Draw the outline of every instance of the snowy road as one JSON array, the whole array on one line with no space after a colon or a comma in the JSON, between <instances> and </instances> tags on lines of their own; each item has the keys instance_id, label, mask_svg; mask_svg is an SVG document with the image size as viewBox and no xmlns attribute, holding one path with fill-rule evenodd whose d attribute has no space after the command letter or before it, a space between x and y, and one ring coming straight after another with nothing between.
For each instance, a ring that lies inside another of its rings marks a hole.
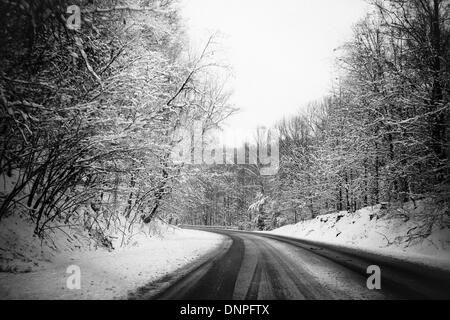
<instances>
[{"instance_id":1,"label":"snowy road","mask_svg":"<svg viewBox=\"0 0 450 320\"><path fill-rule=\"evenodd\" d=\"M187 273L173 281L169 287L155 296L142 295L141 298L166 299L203 299L207 300L222 299L399 299L424 298L450 298L450 275L445 272L406 262L399 265L397 260L384 257L354 255L350 252L345 252L328 247L320 247L304 241L273 235L223 230L211 230L214 232L228 236L230 240L212 256L197 265ZM366 272L368 265L378 264L381 269L381 290L369 290L365 284L369 276Z\"/></svg>"}]
</instances>

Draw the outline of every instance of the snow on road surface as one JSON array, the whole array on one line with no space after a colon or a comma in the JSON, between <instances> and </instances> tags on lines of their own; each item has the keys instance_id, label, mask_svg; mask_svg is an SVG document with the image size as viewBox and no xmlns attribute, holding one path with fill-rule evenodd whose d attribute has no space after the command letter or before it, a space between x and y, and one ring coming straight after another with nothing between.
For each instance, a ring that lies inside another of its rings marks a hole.
<instances>
[{"instance_id":1,"label":"snow on road surface","mask_svg":"<svg viewBox=\"0 0 450 320\"><path fill-rule=\"evenodd\" d=\"M353 213L345 211L318 216L313 219L300 222L296 224L287 225L271 231L270 233L298 238L358 249L378 254L386 255L443 268L450 271L450 236L449 221L441 221L445 215L441 215L441 212L425 201L417 202L415 209L412 203L405 204L402 209L390 210L381 209L380 205L362 208ZM436 219L429 221L434 214Z\"/></svg>"},{"instance_id":2,"label":"snow on road surface","mask_svg":"<svg viewBox=\"0 0 450 320\"><path fill-rule=\"evenodd\" d=\"M140 237L131 246L114 250L110 252L102 249L95 250L65 251L53 256L46 261L39 261L39 266L28 270L17 272L0 272L0 299L109 299L126 298L128 292L167 275L216 249L222 242L224 238L222 236L206 232L173 228L168 228L160 237ZM68 289L67 280L70 275L67 270L70 265L79 266L81 273L81 289Z\"/></svg>"}]
</instances>

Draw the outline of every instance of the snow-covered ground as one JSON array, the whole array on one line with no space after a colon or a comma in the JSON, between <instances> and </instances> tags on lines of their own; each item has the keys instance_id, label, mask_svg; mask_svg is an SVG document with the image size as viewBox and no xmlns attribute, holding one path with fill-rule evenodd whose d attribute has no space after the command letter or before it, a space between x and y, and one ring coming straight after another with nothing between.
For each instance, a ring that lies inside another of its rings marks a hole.
<instances>
[{"instance_id":1,"label":"snow-covered ground","mask_svg":"<svg viewBox=\"0 0 450 320\"><path fill-rule=\"evenodd\" d=\"M428 201L421 201L416 203L416 209L412 203L405 204L403 208L391 209L380 209L380 205L363 208L353 213L344 211L318 216L313 219L281 227L269 232L276 234L364 250L364 251L387 255L410 260L425 262L429 264L450 270L450 231L448 217L435 207Z\"/></svg>"},{"instance_id":2,"label":"snow-covered ground","mask_svg":"<svg viewBox=\"0 0 450 320\"><path fill-rule=\"evenodd\" d=\"M0 275L0 299L113 299L126 297L127 293L177 270L220 246L223 240L222 236L206 232L178 229L161 223L148 227L153 229L135 237L129 246L110 251L100 248L81 232L77 234L61 230L55 231L53 237L44 241L31 237L32 226L25 224L16 216L1 221L0 236L0 256L2 264ZM81 289L68 289L67 280L72 274L67 272L70 266L78 266L81 273Z\"/></svg>"}]
</instances>

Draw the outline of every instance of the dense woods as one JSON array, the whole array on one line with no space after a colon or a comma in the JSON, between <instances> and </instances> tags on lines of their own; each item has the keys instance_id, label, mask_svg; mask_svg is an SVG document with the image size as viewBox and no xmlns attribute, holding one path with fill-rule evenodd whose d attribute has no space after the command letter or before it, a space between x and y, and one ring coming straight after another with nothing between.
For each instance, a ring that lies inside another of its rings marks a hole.
<instances>
[{"instance_id":1,"label":"dense woods","mask_svg":"<svg viewBox=\"0 0 450 320\"><path fill-rule=\"evenodd\" d=\"M35 234L43 236L49 223L58 221L68 226L80 224L102 236L106 230L117 227L123 234L124 243L135 225L152 221L159 213L163 201L170 192L173 181L180 176L180 166L173 165L168 156L176 142L174 134L179 127L193 119L202 121L207 125L215 125L234 110L224 103L226 95L217 89L221 85L219 81L211 81L210 69L216 66L211 57L214 45L214 36L205 44L202 52L196 54L189 51L174 1L28 1L2 1L0 89L1 101L1 195L0 218L13 214L23 214L35 224ZM72 5L78 5L81 10L81 28L73 30L68 23L71 14L65 11Z\"/></svg>"},{"instance_id":2,"label":"dense woods","mask_svg":"<svg viewBox=\"0 0 450 320\"><path fill-rule=\"evenodd\" d=\"M282 180L282 192L289 198L304 199L300 206L312 217L324 212L345 210L354 211L362 207L385 202L394 205L429 197L444 206L448 216L449 182L449 142L450 46L449 1L424 1L374 1L374 11L354 27L354 38L338 50L338 64L340 75L330 96L319 103L310 106L310 112L281 123L284 165L281 173L294 178L292 182Z\"/></svg>"},{"instance_id":3,"label":"dense woods","mask_svg":"<svg viewBox=\"0 0 450 320\"><path fill-rule=\"evenodd\" d=\"M362 207L382 203L398 207L404 202L430 198L444 210L429 215L430 223L449 215L450 142L450 2L446 0L373 1L373 11L355 26L352 40L336 49L337 76L331 93L321 101L312 102L302 113L279 122L276 128L279 132L280 168L274 176L261 175L261 162L233 165L192 165L173 162L170 155L180 141L177 132L199 120L203 134L218 129L221 123L236 111L228 102L229 92L217 72L221 67L214 58L215 39L212 35L199 53L193 55L187 44L177 8L172 0L113 1L113 0L0 1L2 16L0 23L0 69L1 155L0 218L13 214L23 214L34 223L36 235L43 236L49 223L59 221L65 225L82 225L103 235L107 229L116 228L123 233L123 243L136 226L159 218L173 224L191 224L236 226L243 229L269 229L326 213L343 210L354 211ZM73 30L67 26L67 7L75 4L81 8L81 29ZM255 140L243 147L249 159L249 148L257 146Z\"/></svg>"},{"instance_id":4,"label":"dense woods","mask_svg":"<svg viewBox=\"0 0 450 320\"><path fill-rule=\"evenodd\" d=\"M241 190L238 197L232 202L240 213L237 224L251 228L268 229L331 212L344 210L352 212L363 207L384 203L393 209L408 201L414 202L420 199L431 199L440 209L430 209L424 223L430 225L449 216L449 164L450 34L450 2L441 0L387 1L373 1L371 13L354 27L353 38L336 50L337 75L332 92L322 100L313 102L297 116L284 119L277 126L280 133L280 169L277 175L271 178L254 175L255 166L247 166L246 170L223 173L224 177L205 184L212 190L216 188L218 192L200 202L208 206L210 214L217 213L218 218L213 218L212 222L225 223L230 202L220 194L232 196L234 191ZM212 221L206 217L196 222L208 224ZM224 206L217 212L217 206Z\"/></svg>"}]
</instances>

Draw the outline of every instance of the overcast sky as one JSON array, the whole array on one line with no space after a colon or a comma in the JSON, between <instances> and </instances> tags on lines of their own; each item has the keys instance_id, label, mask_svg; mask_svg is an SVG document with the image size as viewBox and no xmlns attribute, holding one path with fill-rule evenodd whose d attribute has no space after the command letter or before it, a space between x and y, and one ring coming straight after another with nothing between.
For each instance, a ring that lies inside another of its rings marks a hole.
<instances>
[{"instance_id":1,"label":"overcast sky","mask_svg":"<svg viewBox=\"0 0 450 320\"><path fill-rule=\"evenodd\" d=\"M333 50L351 36L352 25L364 16L368 9L366 1L360 0L188 0L182 0L182 11L191 41L196 44L205 42L210 33L217 31L224 35L221 40L227 61L233 70L234 76L230 84L234 91L233 102L241 111L228 121L227 130L236 131L252 130L258 125L269 126L282 117L296 112L309 101L319 98L326 94L332 80Z\"/></svg>"}]
</instances>

